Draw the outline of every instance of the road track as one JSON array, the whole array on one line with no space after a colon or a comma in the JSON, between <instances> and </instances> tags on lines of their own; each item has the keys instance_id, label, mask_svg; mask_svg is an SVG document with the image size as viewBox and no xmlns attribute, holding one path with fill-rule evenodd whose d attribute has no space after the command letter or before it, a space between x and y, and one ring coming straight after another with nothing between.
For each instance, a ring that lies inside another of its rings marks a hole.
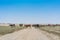
<instances>
[{"instance_id":1,"label":"road track","mask_svg":"<svg viewBox=\"0 0 60 40\"><path fill-rule=\"evenodd\" d=\"M0 40L59 40L58 36L55 37L55 35L50 35L50 34L44 31L35 28L37 28L31 27L31 28L26 28L27 29L20 30L10 34L8 34L1 37L0 37ZM55 38L54 37L55 37Z\"/></svg>"}]
</instances>

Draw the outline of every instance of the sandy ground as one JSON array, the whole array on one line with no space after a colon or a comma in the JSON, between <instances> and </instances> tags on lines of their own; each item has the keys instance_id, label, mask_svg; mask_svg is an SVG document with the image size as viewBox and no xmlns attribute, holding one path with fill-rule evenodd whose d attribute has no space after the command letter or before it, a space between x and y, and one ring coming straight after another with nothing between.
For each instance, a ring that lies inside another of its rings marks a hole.
<instances>
[{"instance_id":1,"label":"sandy ground","mask_svg":"<svg viewBox=\"0 0 60 40\"><path fill-rule=\"evenodd\" d=\"M29 28L18 31L10 34L5 35L1 37L0 36L0 40L60 40L58 36L51 34L48 33L41 30L36 29L33 27L31 28Z\"/></svg>"}]
</instances>

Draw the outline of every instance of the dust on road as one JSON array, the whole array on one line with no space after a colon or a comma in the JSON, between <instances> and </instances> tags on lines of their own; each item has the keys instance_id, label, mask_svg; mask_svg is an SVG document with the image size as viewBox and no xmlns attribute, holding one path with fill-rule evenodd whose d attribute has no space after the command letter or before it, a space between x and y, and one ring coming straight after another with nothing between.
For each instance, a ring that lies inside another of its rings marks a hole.
<instances>
[{"instance_id":1,"label":"dust on road","mask_svg":"<svg viewBox=\"0 0 60 40\"><path fill-rule=\"evenodd\" d=\"M10 34L5 35L1 37L0 36L0 40L55 40L51 38L49 36L48 38L49 34L48 36L45 34L43 34L45 33L40 30L36 29L33 27L31 28L29 28L18 31Z\"/></svg>"}]
</instances>

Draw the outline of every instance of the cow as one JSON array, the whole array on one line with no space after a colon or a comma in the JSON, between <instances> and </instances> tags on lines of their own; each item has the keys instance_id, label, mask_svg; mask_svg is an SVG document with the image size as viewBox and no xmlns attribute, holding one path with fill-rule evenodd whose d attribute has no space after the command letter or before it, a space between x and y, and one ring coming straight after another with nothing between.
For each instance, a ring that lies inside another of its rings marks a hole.
<instances>
[{"instance_id":1,"label":"cow","mask_svg":"<svg viewBox=\"0 0 60 40\"><path fill-rule=\"evenodd\" d=\"M24 26L22 25L24 24L19 24L20 27Z\"/></svg>"},{"instance_id":2,"label":"cow","mask_svg":"<svg viewBox=\"0 0 60 40\"><path fill-rule=\"evenodd\" d=\"M53 24L48 24L48 26L52 26L55 27L57 25Z\"/></svg>"},{"instance_id":3,"label":"cow","mask_svg":"<svg viewBox=\"0 0 60 40\"><path fill-rule=\"evenodd\" d=\"M8 26L11 26L11 28L15 27L15 24L11 24Z\"/></svg>"},{"instance_id":4,"label":"cow","mask_svg":"<svg viewBox=\"0 0 60 40\"><path fill-rule=\"evenodd\" d=\"M41 25L37 24L33 24L32 27L39 27Z\"/></svg>"},{"instance_id":5,"label":"cow","mask_svg":"<svg viewBox=\"0 0 60 40\"><path fill-rule=\"evenodd\" d=\"M48 26L53 26L50 24L48 24Z\"/></svg>"},{"instance_id":6,"label":"cow","mask_svg":"<svg viewBox=\"0 0 60 40\"><path fill-rule=\"evenodd\" d=\"M27 27L31 27L31 24L26 24L23 26Z\"/></svg>"}]
</instances>

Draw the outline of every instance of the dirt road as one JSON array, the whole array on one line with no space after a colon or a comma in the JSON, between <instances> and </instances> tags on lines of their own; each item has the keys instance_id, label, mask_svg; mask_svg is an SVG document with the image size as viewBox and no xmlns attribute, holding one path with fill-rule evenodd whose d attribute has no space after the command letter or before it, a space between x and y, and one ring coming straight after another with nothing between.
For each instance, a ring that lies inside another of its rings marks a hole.
<instances>
[{"instance_id":1,"label":"dirt road","mask_svg":"<svg viewBox=\"0 0 60 40\"><path fill-rule=\"evenodd\" d=\"M0 36L0 40L57 40L55 39L59 40L58 36L52 35L49 34L41 30L36 29L32 27L33 28L29 28L18 31L10 34L5 35L1 37Z\"/></svg>"}]
</instances>

